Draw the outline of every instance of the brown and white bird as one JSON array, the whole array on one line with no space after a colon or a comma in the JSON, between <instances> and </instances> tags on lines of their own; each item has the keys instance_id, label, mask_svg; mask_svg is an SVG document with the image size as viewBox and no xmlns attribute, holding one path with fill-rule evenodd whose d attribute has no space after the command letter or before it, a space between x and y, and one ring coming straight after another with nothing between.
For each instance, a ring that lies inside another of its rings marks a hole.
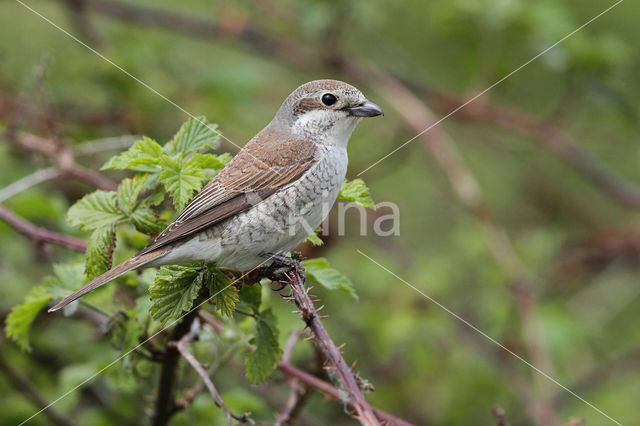
<instances>
[{"instance_id":1,"label":"brown and white bird","mask_svg":"<svg viewBox=\"0 0 640 426\"><path fill-rule=\"evenodd\" d=\"M178 218L139 253L96 278L55 305L50 311L58 310L87 293L129 271L139 268L202 261L215 262L218 266L243 271L261 265L270 254L282 254L294 248L319 226L335 201L346 173L348 160L346 147L352 133L361 118L383 115L382 109L366 99L358 89L346 83L333 80L317 80L302 85L287 97L272 121L249 142L194 198L181 213Z\"/></svg>"}]
</instances>

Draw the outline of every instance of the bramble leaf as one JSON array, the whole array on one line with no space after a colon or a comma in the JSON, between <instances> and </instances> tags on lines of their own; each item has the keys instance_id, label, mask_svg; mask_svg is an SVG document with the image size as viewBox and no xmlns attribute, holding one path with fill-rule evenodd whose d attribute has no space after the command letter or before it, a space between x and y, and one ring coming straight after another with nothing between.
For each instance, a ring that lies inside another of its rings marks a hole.
<instances>
[{"instance_id":1,"label":"bramble leaf","mask_svg":"<svg viewBox=\"0 0 640 426\"><path fill-rule=\"evenodd\" d=\"M132 178L128 178L123 180L118 187L117 192L117 202L121 211L127 215L131 215L137 200L147 180L148 175L138 175Z\"/></svg>"},{"instance_id":2,"label":"bramble leaf","mask_svg":"<svg viewBox=\"0 0 640 426\"><path fill-rule=\"evenodd\" d=\"M205 117L201 116L200 117L192 118L183 124L171 141L165 147L166 153L171 154L180 153L184 155L206 148L215 149L219 138L219 133L217 130L217 125L208 123Z\"/></svg>"},{"instance_id":3,"label":"bramble leaf","mask_svg":"<svg viewBox=\"0 0 640 426\"><path fill-rule=\"evenodd\" d=\"M170 320L179 318L184 311L188 311L193 305L193 301L196 297L202 284L202 276L201 267L191 266L174 265L172 266L164 266L158 270L155 281L150 290L152 304L150 311L153 318L165 323Z\"/></svg>"},{"instance_id":4,"label":"bramble leaf","mask_svg":"<svg viewBox=\"0 0 640 426\"><path fill-rule=\"evenodd\" d=\"M215 266L208 266L205 278L206 285L208 286L212 299L215 304L217 310L224 316L232 317L237 302L239 302L238 290L232 283L232 279L215 268Z\"/></svg>"},{"instance_id":5,"label":"bramble leaf","mask_svg":"<svg viewBox=\"0 0 640 426\"><path fill-rule=\"evenodd\" d=\"M6 335L17 343L23 351L31 352L29 337L29 331L32 324L39 312L46 307L49 302L52 298L43 286L39 285L32 288L27 295L24 302L14 307L9 314L6 319L5 331Z\"/></svg>"},{"instance_id":6,"label":"bramble leaf","mask_svg":"<svg viewBox=\"0 0 640 426\"><path fill-rule=\"evenodd\" d=\"M241 303L249 307L253 312L257 314L259 310L261 304L262 294L262 288L258 283L248 286L242 286L239 293L239 298Z\"/></svg>"},{"instance_id":7,"label":"bramble leaf","mask_svg":"<svg viewBox=\"0 0 640 426\"><path fill-rule=\"evenodd\" d=\"M104 164L101 170L112 169L125 169L143 172L149 172L151 173L160 171L160 160L165 154L160 145L152 139L145 136L143 139L136 141L128 150L117 156L111 158L108 162Z\"/></svg>"},{"instance_id":8,"label":"bramble leaf","mask_svg":"<svg viewBox=\"0 0 640 426\"><path fill-rule=\"evenodd\" d=\"M83 274L84 267L82 263L69 263L67 264L56 264L53 266L54 272L54 276L49 276L44 279L43 284L44 287L51 296L56 299L61 298L78 289L84 284L85 280L84 273Z\"/></svg>"},{"instance_id":9,"label":"bramble leaf","mask_svg":"<svg viewBox=\"0 0 640 426\"><path fill-rule=\"evenodd\" d=\"M376 209L376 205L375 204L370 196L369 190L362 179L355 179L350 181L345 180L343 183L337 198L344 201L353 202L363 207L367 208Z\"/></svg>"},{"instance_id":10,"label":"bramble leaf","mask_svg":"<svg viewBox=\"0 0 640 426\"><path fill-rule=\"evenodd\" d=\"M175 158L165 157L162 164L163 170L159 178L173 199L176 210L181 211L191 199L196 191L200 190L204 176L201 168L191 159L184 162L179 161Z\"/></svg>"},{"instance_id":11,"label":"bramble leaf","mask_svg":"<svg viewBox=\"0 0 640 426\"><path fill-rule=\"evenodd\" d=\"M328 261L324 258L314 258L302 262L302 266L305 268L306 276L321 285L331 290L339 289L349 294L357 300L358 297L351 281L337 270L331 267Z\"/></svg>"},{"instance_id":12,"label":"bramble leaf","mask_svg":"<svg viewBox=\"0 0 640 426\"><path fill-rule=\"evenodd\" d=\"M78 226L84 230L91 230L110 226L127 217L119 210L116 200L116 193L108 191L99 190L85 196L69 208L66 216L69 223L73 226Z\"/></svg>"},{"instance_id":13,"label":"bramble leaf","mask_svg":"<svg viewBox=\"0 0 640 426\"><path fill-rule=\"evenodd\" d=\"M93 279L105 272L111 267L113 250L115 246L115 230L113 225L94 230L90 237L86 254L85 263L85 272L88 279Z\"/></svg>"},{"instance_id":14,"label":"bramble leaf","mask_svg":"<svg viewBox=\"0 0 640 426\"><path fill-rule=\"evenodd\" d=\"M148 234L155 234L161 231L166 227L166 223L158 218L158 217L154 211L147 207L138 207L133 212L129 218L138 231Z\"/></svg>"},{"instance_id":15,"label":"bramble leaf","mask_svg":"<svg viewBox=\"0 0 640 426\"><path fill-rule=\"evenodd\" d=\"M199 167L204 169L211 168L218 169L222 169L232 158L229 154L225 153L220 155L216 155L208 153L204 154L199 153L195 153L190 159L195 164Z\"/></svg>"},{"instance_id":16,"label":"bramble leaf","mask_svg":"<svg viewBox=\"0 0 640 426\"><path fill-rule=\"evenodd\" d=\"M277 319L271 308L262 311L255 319L255 336L251 341L254 347L253 351L248 353L245 360L246 374L247 379L253 383L259 383L264 381L271 373L275 368L282 355L278 341L279 331L277 325Z\"/></svg>"},{"instance_id":17,"label":"bramble leaf","mask_svg":"<svg viewBox=\"0 0 640 426\"><path fill-rule=\"evenodd\" d=\"M324 244L323 240L317 235L323 230L319 227L311 234L305 239L305 242L308 242L314 246L320 246Z\"/></svg>"}]
</instances>

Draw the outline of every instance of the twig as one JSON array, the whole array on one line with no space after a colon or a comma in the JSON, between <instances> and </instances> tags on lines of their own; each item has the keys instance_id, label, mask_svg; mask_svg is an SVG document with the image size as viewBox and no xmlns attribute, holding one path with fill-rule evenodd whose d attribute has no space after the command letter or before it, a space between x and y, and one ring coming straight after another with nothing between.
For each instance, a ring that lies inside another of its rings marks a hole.
<instances>
[{"instance_id":1,"label":"twig","mask_svg":"<svg viewBox=\"0 0 640 426\"><path fill-rule=\"evenodd\" d=\"M327 382L296 367L288 363L280 362L277 367L286 374L294 377L330 397L340 401L343 399L340 391ZM376 417L381 423L392 426L413 426L413 424L404 420L395 417L381 410L373 408L372 409Z\"/></svg>"},{"instance_id":2,"label":"twig","mask_svg":"<svg viewBox=\"0 0 640 426\"><path fill-rule=\"evenodd\" d=\"M196 372L204 383L215 402L216 405L224 411L227 418L228 425L232 426L232 418L242 423L254 423L249 417L248 412L242 416L238 416L232 413L220 396L206 371L200 363L189 351L187 347L190 342L197 338L200 327L200 320L196 317L192 323L189 332L176 342L171 342L170 346L175 346L182 356Z\"/></svg>"},{"instance_id":3,"label":"twig","mask_svg":"<svg viewBox=\"0 0 640 426\"><path fill-rule=\"evenodd\" d=\"M640 208L640 190L637 186L606 169L595 160L588 151L581 146L575 138L555 123L539 119L523 111L519 111L511 107L509 109L484 102L477 105L461 109L456 115L457 119L480 120L487 121L494 125L536 138L547 148L561 158L605 194L615 201L629 208ZM451 111L465 102L451 96L440 94L435 97L438 105Z\"/></svg>"},{"instance_id":4,"label":"twig","mask_svg":"<svg viewBox=\"0 0 640 426\"><path fill-rule=\"evenodd\" d=\"M50 159L56 159L62 172L85 182L97 188L109 190L116 190L117 184L113 181L105 177L99 173L81 166L76 163L71 149L63 145L56 140L45 138L21 131L15 132L7 132L6 136L9 141L13 142L16 146L29 151L38 153Z\"/></svg>"},{"instance_id":5,"label":"twig","mask_svg":"<svg viewBox=\"0 0 640 426\"><path fill-rule=\"evenodd\" d=\"M178 364L180 354L175 346L169 345L165 349L155 405L155 410L152 419L152 426L163 426L167 425L171 417L175 413L174 392L174 386L176 379L176 371ZM191 325L197 316L197 308L187 313L179 323L175 327L171 337L171 341L178 341L190 331ZM194 302L197 306L198 302Z\"/></svg>"},{"instance_id":6,"label":"twig","mask_svg":"<svg viewBox=\"0 0 640 426\"><path fill-rule=\"evenodd\" d=\"M41 243L45 242L60 245L76 251L84 252L87 248L87 243L74 237L58 233L35 225L21 218L6 208L0 205L0 219L5 221L15 229L37 243Z\"/></svg>"},{"instance_id":7,"label":"twig","mask_svg":"<svg viewBox=\"0 0 640 426\"><path fill-rule=\"evenodd\" d=\"M281 426L288 423L291 423L305 401L308 394L308 390L307 386L301 386L299 380L292 376L286 375L285 380L289 386L290 392L283 412L278 415L274 424L274 426ZM283 352L282 363L290 363L291 355L294 348L303 331L299 330L291 333L284 348Z\"/></svg>"},{"instance_id":8,"label":"twig","mask_svg":"<svg viewBox=\"0 0 640 426\"><path fill-rule=\"evenodd\" d=\"M304 286L302 267L293 269L288 275L289 283L292 291L292 295L302 318L314 335L315 341L336 370L348 395L348 399L345 402L351 405L355 410L359 421L366 425L378 425L379 422L363 395L357 383L355 376L353 372L344 359L340 351L330 337L322 324L315 308Z\"/></svg>"},{"instance_id":9,"label":"twig","mask_svg":"<svg viewBox=\"0 0 640 426\"><path fill-rule=\"evenodd\" d=\"M103 152L113 150L121 149L130 147L135 141L141 138L141 136L135 135L121 135L123 136L108 137L85 142L78 145L73 146L73 151L76 156L89 155Z\"/></svg>"},{"instance_id":10,"label":"twig","mask_svg":"<svg viewBox=\"0 0 640 426\"><path fill-rule=\"evenodd\" d=\"M14 196L34 186L60 176L60 171L54 167L51 167L39 170L12 183L1 189L0 190L0 203L1 203Z\"/></svg>"},{"instance_id":11,"label":"twig","mask_svg":"<svg viewBox=\"0 0 640 426\"><path fill-rule=\"evenodd\" d=\"M73 426L72 422L61 415L40 395L35 387L25 378L9 367L5 361L0 356L0 371L4 374L11 385L20 392L38 408L44 408L44 413L53 424L60 426Z\"/></svg>"},{"instance_id":12,"label":"twig","mask_svg":"<svg viewBox=\"0 0 640 426\"><path fill-rule=\"evenodd\" d=\"M533 288L536 280L526 269L505 229L497 222L485 200L479 183L458 152L447 134L437 122L431 110L405 86L397 80L387 75L378 73L373 75L375 85L391 105L397 110L414 131L421 132L419 137L446 177L458 199L485 231L488 246L496 264L506 277L522 322L522 337L533 364L551 375L552 365L543 335ZM556 424L555 413L549 401L549 384L538 375L533 375L534 379L545 395L543 399L531 401L533 405L528 407L540 424ZM423 132L431 122L433 127Z\"/></svg>"}]
</instances>

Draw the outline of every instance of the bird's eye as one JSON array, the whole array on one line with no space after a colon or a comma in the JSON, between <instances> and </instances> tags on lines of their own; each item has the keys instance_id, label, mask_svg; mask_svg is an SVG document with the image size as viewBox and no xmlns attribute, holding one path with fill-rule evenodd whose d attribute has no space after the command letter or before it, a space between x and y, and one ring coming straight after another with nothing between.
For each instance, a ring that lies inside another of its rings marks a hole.
<instances>
[{"instance_id":1,"label":"bird's eye","mask_svg":"<svg viewBox=\"0 0 640 426\"><path fill-rule=\"evenodd\" d=\"M324 105L330 106L336 103L337 99L334 95L330 93L327 93L322 96L322 101Z\"/></svg>"}]
</instances>

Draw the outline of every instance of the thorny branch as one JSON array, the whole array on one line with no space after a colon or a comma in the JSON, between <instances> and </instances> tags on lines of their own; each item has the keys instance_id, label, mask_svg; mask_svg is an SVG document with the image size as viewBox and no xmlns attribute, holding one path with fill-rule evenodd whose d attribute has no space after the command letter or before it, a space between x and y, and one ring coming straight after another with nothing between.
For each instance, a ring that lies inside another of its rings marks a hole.
<instances>
[{"instance_id":1,"label":"thorny branch","mask_svg":"<svg viewBox=\"0 0 640 426\"><path fill-rule=\"evenodd\" d=\"M379 425L379 422L362 393L355 375L344 359L341 352L330 337L321 322L316 309L308 293L309 289L305 289L304 284L305 279L304 270L296 260L295 266L283 264L279 266L291 267L288 273L285 273L286 281L291 289L291 296L298 308L298 312L307 326L313 334L315 341L337 374L348 396L347 400L340 398L353 407L360 422L365 425ZM267 278L277 281L283 281L280 276L267 275ZM271 270L278 270L277 266L273 269L269 267L267 273Z\"/></svg>"}]
</instances>

